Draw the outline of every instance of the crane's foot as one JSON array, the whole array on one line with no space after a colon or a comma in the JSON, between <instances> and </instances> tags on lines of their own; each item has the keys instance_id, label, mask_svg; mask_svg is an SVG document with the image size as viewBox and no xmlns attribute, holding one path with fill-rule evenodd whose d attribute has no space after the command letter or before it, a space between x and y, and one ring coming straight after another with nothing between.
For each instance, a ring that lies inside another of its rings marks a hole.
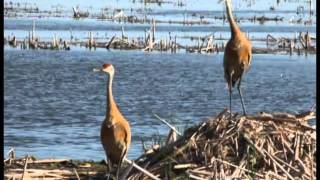
<instances>
[{"instance_id":1,"label":"crane's foot","mask_svg":"<svg viewBox=\"0 0 320 180\"><path fill-rule=\"evenodd\" d=\"M105 179L110 180L117 180L117 178L113 175L109 173L105 174Z\"/></svg>"},{"instance_id":2,"label":"crane's foot","mask_svg":"<svg viewBox=\"0 0 320 180\"><path fill-rule=\"evenodd\" d=\"M118 180L126 180L128 175L129 175L129 174L133 167L133 164L129 165L131 166L126 167L120 176Z\"/></svg>"},{"instance_id":3,"label":"crane's foot","mask_svg":"<svg viewBox=\"0 0 320 180\"><path fill-rule=\"evenodd\" d=\"M110 174L108 173L103 176L108 180L109 180L110 176Z\"/></svg>"},{"instance_id":4,"label":"crane's foot","mask_svg":"<svg viewBox=\"0 0 320 180\"><path fill-rule=\"evenodd\" d=\"M228 109L229 115L229 120L233 119L232 118L232 114L231 109Z\"/></svg>"},{"instance_id":5,"label":"crane's foot","mask_svg":"<svg viewBox=\"0 0 320 180\"><path fill-rule=\"evenodd\" d=\"M246 114L246 109L244 105L244 103L242 107L243 107L243 116L246 116L247 112Z\"/></svg>"}]
</instances>

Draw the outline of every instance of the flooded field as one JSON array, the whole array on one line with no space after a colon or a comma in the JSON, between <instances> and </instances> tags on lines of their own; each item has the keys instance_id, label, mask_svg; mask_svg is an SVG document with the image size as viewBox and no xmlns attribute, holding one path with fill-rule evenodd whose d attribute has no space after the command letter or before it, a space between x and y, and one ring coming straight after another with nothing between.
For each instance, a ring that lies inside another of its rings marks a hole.
<instances>
[{"instance_id":1,"label":"flooded field","mask_svg":"<svg viewBox=\"0 0 320 180\"><path fill-rule=\"evenodd\" d=\"M166 137L169 129L155 118L154 113L173 122L181 131L188 126L199 123L201 119L215 115L228 106L228 92L224 78L222 65L223 53L191 54L182 48L175 53L155 51L147 52L140 49L132 50L121 50L100 48L90 50L81 45L72 45L70 51L41 49L31 50L5 45L4 60L4 152L8 151L10 147L15 147L17 155L35 154L39 157L64 157L76 159L85 159L102 160L104 156L99 137L101 124L105 114L105 93L106 75L92 73L92 69L104 63L113 63L116 69L114 84L114 96L121 110L132 126L132 143L129 153L129 158L137 158L142 151L141 139L150 144ZM223 4L206 0L177 1L158 4L145 4L138 1L121 0L108 2L104 4L100 1L93 1L90 5L85 1L58 1L30 1L30 4L39 8L38 13L14 12L4 13L4 37L9 39L15 36L19 42L27 39L35 21L35 34L42 41L51 42L54 36L59 39L77 42L88 41L89 31L97 42L106 43L114 36L122 37L122 27L126 37L143 41L145 37L145 29L150 30L151 22L128 23L120 20L98 19L103 7L109 9L105 11L107 17L112 16L113 9L122 9L125 15L157 20L155 39L175 39L182 46L197 46L199 37L214 35L216 44L223 44L230 36L229 24L221 19L225 12ZM248 113L253 114L263 111L279 111L298 112L311 109L316 97L316 58L314 53L303 53L299 56L296 52L290 56L286 51L279 54L266 53L253 55L251 70L244 77L243 88L244 98ZM254 48L267 48L265 40L268 34L276 38L296 38L300 32L309 33L312 39L311 46L316 44L316 11L309 13L309 1L278 1L274 0L260 1L234 1L234 15L240 19L239 26L243 32L247 32L252 40ZM74 19L72 8L78 5L82 11L91 13L87 18ZM283 21L249 21L253 17L283 17ZM242 112L238 94L234 91L234 111ZM204 23L189 25L181 23L187 20L199 21L201 16ZM12 7L23 6L25 1L12 1ZM11 1L5 1L9 8ZM315 8L315 0L311 7ZM295 22L301 18L301 23ZM57 9L59 4L64 6ZM278 49L277 45L271 48Z\"/></svg>"},{"instance_id":2,"label":"flooded field","mask_svg":"<svg viewBox=\"0 0 320 180\"><path fill-rule=\"evenodd\" d=\"M153 42L159 45L169 46L173 44L178 48L178 52L195 52L190 47L206 46L206 41L212 36L211 45L223 50L223 45L229 37L229 25L226 19L224 3L213 2L206 0L200 2L196 0L159 3L144 3L137 1L118 0L120 1L111 1L105 4L98 1L89 6L85 3L77 2L65 4L59 1L36 4L12 3L11 7L7 1L4 24L5 28L4 36L9 40L14 36L19 43L30 38L30 32L33 39L38 38L45 48L52 45L53 39L59 40L61 45L63 41L72 45L76 44L88 47L88 40L92 39L96 46L105 48L107 44L112 42L113 35L128 43L135 44L137 49L143 49L147 46L148 36L152 36ZM264 52L280 47L287 54L292 39L294 49L304 49L299 41L307 33L310 38L310 47L315 48L316 15L315 6L315 1L250 1L239 0L234 2L234 14L242 30L250 38L256 49L263 48ZM85 17L75 18L72 8L76 8L79 13L88 13ZM277 39L277 42L267 43L267 36ZM153 36L153 19L156 22ZM69 47L72 49L77 47Z\"/></svg>"}]
</instances>

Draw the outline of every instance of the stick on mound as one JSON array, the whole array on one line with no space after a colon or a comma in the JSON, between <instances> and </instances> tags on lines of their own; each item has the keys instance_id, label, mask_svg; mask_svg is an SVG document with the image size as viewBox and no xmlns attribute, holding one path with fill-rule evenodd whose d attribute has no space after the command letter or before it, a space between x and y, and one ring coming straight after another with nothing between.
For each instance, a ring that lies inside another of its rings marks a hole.
<instances>
[{"instance_id":1,"label":"stick on mound","mask_svg":"<svg viewBox=\"0 0 320 180\"><path fill-rule=\"evenodd\" d=\"M301 178L314 179L316 176L316 132L315 127L309 125L307 121L316 117L314 112L310 111L296 115L285 113L268 113L262 112L255 116L241 116L235 115L230 119L230 115L228 111L224 110L216 117L208 120L197 126L187 129L182 137L176 141L155 151L143 155L135 161L136 163L161 179L183 178L200 179L206 179L213 177L222 179L231 178L284 179L293 179L297 177ZM127 179L149 179L144 174L136 170L132 170Z\"/></svg>"},{"instance_id":2,"label":"stick on mound","mask_svg":"<svg viewBox=\"0 0 320 180\"><path fill-rule=\"evenodd\" d=\"M4 179L44 179L48 180L53 179L73 179L77 180L82 179L105 179L106 170L106 166L104 162L82 161L66 159L46 159L38 160L32 156L27 156L23 158L16 158L14 155L14 150L12 149L9 153L9 158L4 161Z\"/></svg>"}]
</instances>

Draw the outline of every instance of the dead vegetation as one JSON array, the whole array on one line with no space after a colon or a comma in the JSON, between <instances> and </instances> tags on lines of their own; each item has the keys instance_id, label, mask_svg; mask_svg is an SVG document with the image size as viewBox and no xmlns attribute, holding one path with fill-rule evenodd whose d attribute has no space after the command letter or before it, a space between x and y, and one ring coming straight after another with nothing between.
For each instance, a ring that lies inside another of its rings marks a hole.
<instances>
[{"instance_id":1,"label":"dead vegetation","mask_svg":"<svg viewBox=\"0 0 320 180\"><path fill-rule=\"evenodd\" d=\"M9 158L4 161L4 179L38 179L36 178L44 179L81 179L85 178L98 179L104 179L105 172L106 166L104 161L99 162L87 161L77 161L66 159L46 159L38 160L32 156L27 156L23 158L15 158L13 149L9 153Z\"/></svg>"},{"instance_id":2,"label":"dead vegetation","mask_svg":"<svg viewBox=\"0 0 320 180\"><path fill-rule=\"evenodd\" d=\"M315 126L309 125L308 121L315 118L315 113L313 109L309 111L298 114L280 113L270 113L262 112L256 115L241 116L233 113L230 119L230 114L226 108L220 114L186 130L180 138L172 138L173 131L180 135L171 125L166 123L171 130L166 146L157 146L148 150L135 160L134 168L130 167L131 161L126 159L126 168L121 171L126 177L121 177L128 179L162 179L208 179L213 178L224 179L235 178L246 179L250 178L259 179L294 179L298 178L311 179L316 179L316 131ZM6 179L19 178L27 179L34 178L57 179L104 179L106 174L106 166L104 161L99 162L87 161L76 161L65 159L52 159L38 160L33 157L28 156L24 158L16 159L13 148L8 154L9 157L4 161L4 171Z\"/></svg>"},{"instance_id":3,"label":"dead vegetation","mask_svg":"<svg viewBox=\"0 0 320 180\"><path fill-rule=\"evenodd\" d=\"M84 47L95 50L96 48L129 50L156 51L176 53L183 50L188 53L218 53L224 51L225 45L227 39L209 34L205 36L182 36L172 35L169 31L168 36L156 38L156 23L154 19L150 29L146 29L144 33L144 37L131 37L129 38L125 31L123 25L121 28L122 36L117 36L115 35L108 39L94 37L93 33L90 31L87 39L74 41L72 38L63 40L56 37L56 33L51 41L43 41L35 34L35 22L33 22L33 27L31 31L29 31L29 35L26 39L18 40L15 36L11 37L9 36L4 38L4 45L9 44L10 47L16 48L20 46L21 49L39 49L62 50L70 50L72 47L77 46ZM266 54L271 53L275 54L279 53L292 55L294 52L299 55L311 53L312 54L316 53L316 49L315 45L316 37L312 37L309 33L300 32L298 37L295 33L293 38L286 38L282 37L276 38L269 34L264 38L251 38L247 35L250 40L257 42L266 41L266 47L254 47L252 51L256 54ZM179 39L183 38L192 40L190 41L196 41L195 45L183 45L178 43Z\"/></svg>"},{"instance_id":4,"label":"dead vegetation","mask_svg":"<svg viewBox=\"0 0 320 180\"><path fill-rule=\"evenodd\" d=\"M236 178L279 179L295 179L296 177L310 179L315 179L316 168L316 134L315 127L308 125L307 121L315 117L314 112L310 111L296 115L285 113L263 113L253 116L241 116L233 114L231 120L227 110L225 110L216 117L201 123L200 125L187 129L182 137L175 142L159 149L153 150L137 159L136 163L161 179L183 178L200 179L209 179L215 177L222 179ZM129 176L129 179L148 179L145 175L138 171L133 170Z\"/></svg>"}]
</instances>

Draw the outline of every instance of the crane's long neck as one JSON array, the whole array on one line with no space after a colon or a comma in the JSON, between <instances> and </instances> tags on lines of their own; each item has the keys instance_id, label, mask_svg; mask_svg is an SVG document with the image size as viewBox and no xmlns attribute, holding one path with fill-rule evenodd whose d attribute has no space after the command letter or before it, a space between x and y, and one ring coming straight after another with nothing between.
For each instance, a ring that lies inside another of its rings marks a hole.
<instances>
[{"instance_id":1,"label":"crane's long neck","mask_svg":"<svg viewBox=\"0 0 320 180\"><path fill-rule=\"evenodd\" d=\"M226 3L226 11L228 20L230 24L231 31L231 35L232 37L238 33L240 32L240 30L233 17L230 5L231 1L230 3L229 0L226 0L225 5Z\"/></svg>"},{"instance_id":2,"label":"crane's long neck","mask_svg":"<svg viewBox=\"0 0 320 180\"><path fill-rule=\"evenodd\" d=\"M109 74L109 77L107 83L107 102L106 111L106 115L108 115L112 109L117 108L116 104L113 97L112 90L113 74Z\"/></svg>"}]
</instances>

